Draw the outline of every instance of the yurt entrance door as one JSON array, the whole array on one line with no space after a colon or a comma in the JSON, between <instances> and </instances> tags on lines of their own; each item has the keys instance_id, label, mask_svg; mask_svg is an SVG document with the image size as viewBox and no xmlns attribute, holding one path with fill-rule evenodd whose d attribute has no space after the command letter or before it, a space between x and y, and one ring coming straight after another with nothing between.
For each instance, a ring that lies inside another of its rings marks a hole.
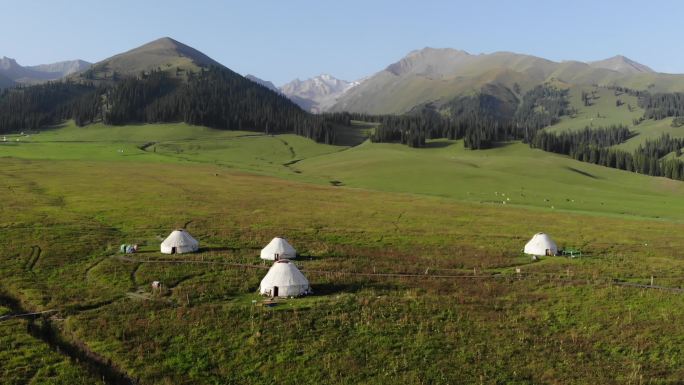
<instances>
[{"instance_id":1,"label":"yurt entrance door","mask_svg":"<svg viewBox=\"0 0 684 385\"><path fill-rule=\"evenodd\" d=\"M277 297L279 293L279 288L276 286L274 286L273 289L272 294L273 292L273 297Z\"/></svg>"},{"instance_id":2,"label":"yurt entrance door","mask_svg":"<svg viewBox=\"0 0 684 385\"><path fill-rule=\"evenodd\" d=\"M171 254L176 254L176 247L172 247Z\"/></svg>"}]
</instances>

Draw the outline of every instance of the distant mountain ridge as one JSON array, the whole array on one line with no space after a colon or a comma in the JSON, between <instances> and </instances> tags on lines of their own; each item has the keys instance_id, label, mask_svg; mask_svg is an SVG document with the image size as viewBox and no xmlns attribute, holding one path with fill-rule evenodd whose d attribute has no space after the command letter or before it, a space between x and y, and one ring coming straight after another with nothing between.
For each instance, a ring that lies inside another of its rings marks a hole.
<instances>
[{"instance_id":1,"label":"distant mountain ridge","mask_svg":"<svg viewBox=\"0 0 684 385\"><path fill-rule=\"evenodd\" d=\"M378 114L388 114L403 113L425 103L442 104L458 96L477 94L483 90L515 91L518 96L537 85L547 82L560 82L564 84L589 85L593 84L618 85L638 89L648 89L655 92L684 91L684 75L673 75L656 73L651 68L622 56L617 56L604 60L587 63L576 61L556 62L535 56L508 52L497 52L489 54L471 54L465 51L448 48L426 48L411 52L401 59L369 77L360 85L352 88L338 97L336 102L325 110L332 111L345 111Z\"/></svg>"},{"instance_id":2,"label":"distant mountain ridge","mask_svg":"<svg viewBox=\"0 0 684 385\"><path fill-rule=\"evenodd\" d=\"M306 111L314 113L319 113L327 111L338 99L342 95L349 90L361 83L364 79L350 82L336 78L328 74L321 74L321 75L305 80L296 79L287 83L280 87L276 87L271 81L267 81L253 75L245 75L246 78L254 82L281 94L285 96Z\"/></svg>"},{"instance_id":3,"label":"distant mountain ridge","mask_svg":"<svg viewBox=\"0 0 684 385\"><path fill-rule=\"evenodd\" d=\"M296 79L279 87L250 74L246 78L287 97L308 112L346 111L380 114L404 113L428 102L438 106L456 97L480 93L484 90L510 96L511 92L519 97L534 86L548 82L558 82L568 85L616 85L654 92L684 91L684 75L658 73L649 67L620 55L602 60L588 62L572 61L556 62L535 56L509 52L496 52L488 54L472 54L458 49L428 47L412 51L402 58L372 75L357 81L344 81L326 73L306 80ZM180 79L186 79L188 74L212 66L225 68L222 64L193 48L168 37L164 37L92 64L81 59L34 66L20 66L15 59L0 57L0 88L21 84L34 84L66 77L86 82L111 81L118 77L137 76L142 72L160 69Z\"/></svg>"},{"instance_id":4,"label":"distant mountain ridge","mask_svg":"<svg viewBox=\"0 0 684 385\"><path fill-rule=\"evenodd\" d=\"M655 71L646 65L641 64L621 55L618 55L610 58L598 61L588 62L591 67L608 69L626 74L647 73L655 73Z\"/></svg>"},{"instance_id":5,"label":"distant mountain ridge","mask_svg":"<svg viewBox=\"0 0 684 385\"><path fill-rule=\"evenodd\" d=\"M78 72L88 69L91 65L93 64L83 60L77 59L78 60L63 61L49 64L45 64L27 67L33 70L43 72L59 74L61 78L62 77Z\"/></svg>"},{"instance_id":6,"label":"distant mountain ridge","mask_svg":"<svg viewBox=\"0 0 684 385\"><path fill-rule=\"evenodd\" d=\"M323 74L309 79L303 80L296 79L280 87L280 91L298 104L303 108L311 112L317 113L324 112L334 105L341 96L351 89L359 85L362 81L345 81L328 74Z\"/></svg>"},{"instance_id":7,"label":"distant mountain ridge","mask_svg":"<svg viewBox=\"0 0 684 385\"><path fill-rule=\"evenodd\" d=\"M15 59L3 56L0 60L0 75L10 79L16 83L26 83L31 84L60 79L73 73L81 71L90 67L91 63L81 60L73 60L33 66L21 66Z\"/></svg>"}]
</instances>

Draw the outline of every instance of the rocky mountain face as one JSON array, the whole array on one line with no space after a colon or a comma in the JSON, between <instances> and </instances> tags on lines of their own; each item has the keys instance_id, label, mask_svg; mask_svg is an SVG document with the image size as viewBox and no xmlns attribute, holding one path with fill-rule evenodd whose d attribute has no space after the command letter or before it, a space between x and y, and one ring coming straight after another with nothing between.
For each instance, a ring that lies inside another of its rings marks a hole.
<instances>
[{"instance_id":1,"label":"rocky mountain face","mask_svg":"<svg viewBox=\"0 0 684 385\"><path fill-rule=\"evenodd\" d=\"M305 80L296 79L280 87L280 91L285 95L297 103L303 108L311 112L318 113L327 111L333 105L337 102L338 98L353 88L359 85L361 81L350 82L336 78L328 74L324 74Z\"/></svg>"}]
</instances>

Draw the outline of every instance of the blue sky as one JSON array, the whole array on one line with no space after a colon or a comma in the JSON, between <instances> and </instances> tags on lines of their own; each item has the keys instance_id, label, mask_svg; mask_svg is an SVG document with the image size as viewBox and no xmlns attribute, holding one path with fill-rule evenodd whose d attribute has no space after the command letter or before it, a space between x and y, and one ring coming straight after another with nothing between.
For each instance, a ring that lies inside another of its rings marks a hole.
<instances>
[{"instance_id":1,"label":"blue sky","mask_svg":"<svg viewBox=\"0 0 684 385\"><path fill-rule=\"evenodd\" d=\"M680 48L684 32L681 27L684 5L682 1L586 1L582 0L510 1L503 0L425 1L347 0L343 1L265 0L238 1L166 0L70 1L0 0L0 55L16 58L20 64L31 65L76 58L97 61L163 36L169 36L196 48L239 73L250 73L280 85L297 77L302 79L326 72L349 81L374 73L413 50L427 46L459 48L472 53L507 51L531 54L554 60L595 60L622 54L662 72L684 73L684 51Z\"/></svg>"}]
</instances>

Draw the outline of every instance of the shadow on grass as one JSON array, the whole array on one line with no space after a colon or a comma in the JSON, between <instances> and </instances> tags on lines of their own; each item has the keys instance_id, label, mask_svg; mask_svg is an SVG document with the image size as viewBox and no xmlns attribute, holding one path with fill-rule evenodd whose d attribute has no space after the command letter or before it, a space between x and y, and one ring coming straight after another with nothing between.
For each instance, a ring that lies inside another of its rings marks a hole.
<instances>
[{"instance_id":1,"label":"shadow on grass","mask_svg":"<svg viewBox=\"0 0 684 385\"><path fill-rule=\"evenodd\" d=\"M251 250L261 250L261 248L257 247L238 247L218 246L212 246L208 247L200 247L198 251L200 253L208 251L230 251Z\"/></svg>"},{"instance_id":2,"label":"shadow on grass","mask_svg":"<svg viewBox=\"0 0 684 385\"><path fill-rule=\"evenodd\" d=\"M507 147L513 144L515 142L493 142L490 147L486 149L498 149Z\"/></svg>"},{"instance_id":3,"label":"shadow on grass","mask_svg":"<svg viewBox=\"0 0 684 385\"><path fill-rule=\"evenodd\" d=\"M425 148L444 148L449 146L453 144L453 143L445 141L433 141L431 142L427 142L424 147Z\"/></svg>"},{"instance_id":4,"label":"shadow on grass","mask_svg":"<svg viewBox=\"0 0 684 385\"><path fill-rule=\"evenodd\" d=\"M593 179L601 179L596 176L587 172L571 167L570 168L569 166L565 168L568 169L568 170Z\"/></svg>"},{"instance_id":5,"label":"shadow on grass","mask_svg":"<svg viewBox=\"0 0 684 385\"><path fill-rule=\"evenodd\" d=\"M296 259L295 260L295 261L299 260L300 261L317 261L325 259L332 258L333 257L326 257L311 255L304 254L302 255L298 254Z\"/></svg>"},{"instance_id":6,"label":"shadow on grass","mask_svg":"<svg viewBox=\"0 0 684 385\"><path fill-rule=\"evenodd\" d=\"M390 291L398 288L398 286L385 282L363 281L365 282L341 283L332 283L332 282L316 284L312 285L313 293L314 296L322 296L346 293L355 293L365 289L373 289L381 291Z\"/></svg>"}]
</instances>

